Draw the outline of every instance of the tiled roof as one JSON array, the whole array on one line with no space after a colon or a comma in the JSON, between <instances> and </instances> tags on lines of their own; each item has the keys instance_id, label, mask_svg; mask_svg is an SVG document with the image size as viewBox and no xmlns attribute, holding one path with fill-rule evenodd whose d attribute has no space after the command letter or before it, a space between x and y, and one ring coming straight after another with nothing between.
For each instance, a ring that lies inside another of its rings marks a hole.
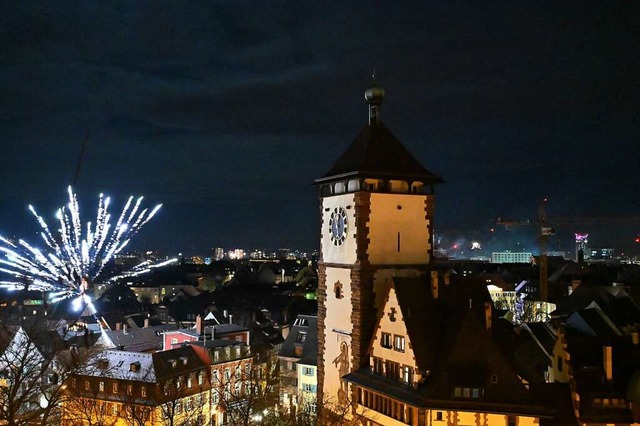
<instances>
[{"instance_id":1,"label":"tiled roof","mask_svg":"<svg viewBox=\"0 0 640 426\"><path fill-rule=\"evenodd\" d=\"M88 363L83 375L154 383L165 378L183 374L203 369L205 365L191 346L184 346L177 348L152 354L127 351L109 350L97 354L92 362Z\"/></svg>"},{"instance_id":2,"label":"tiled roof","mask_svg":"<svg viewBox=\"0 0 640 426\"><path fill-rule=\"evenodd\" d=\"M352 143L328 172L323 177L316 180L317 184L347 176L419 180L427 184L441 183L442 179L423 167L415 158L381 121L374 121L363 128Z\"/></svg>"},{"instance_id":3,"label":"tiled roof","mask_svg":"<svg viewBox=\"0 0 640 426\"><path fill-rule=\"evenodd\" d=\"M106 335L116 348L120 348L124 350L142 352L161 348L163 338L162 333L166 331L174 330L178 327L174 324L165 324L144 328L128 328L126 332L122 330L105 330Z\"/></svg>"}]
</instances>

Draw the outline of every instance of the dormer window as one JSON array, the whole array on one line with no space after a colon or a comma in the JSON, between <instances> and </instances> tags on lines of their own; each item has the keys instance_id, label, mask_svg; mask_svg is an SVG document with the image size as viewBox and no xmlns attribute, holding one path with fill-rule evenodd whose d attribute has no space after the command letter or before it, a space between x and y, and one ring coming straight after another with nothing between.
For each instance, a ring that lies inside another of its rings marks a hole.
<instances>
[{"instance_id":1,"label":"dormer window","mask_svg":"<svg viewBox=\"0 0 640 426\"><path fill-rule=\"evenodd\" d=\"M134 362L130 364L129 371L132 372L138 372L140 369L140 362Z\"/></svg>"}]
</instances>

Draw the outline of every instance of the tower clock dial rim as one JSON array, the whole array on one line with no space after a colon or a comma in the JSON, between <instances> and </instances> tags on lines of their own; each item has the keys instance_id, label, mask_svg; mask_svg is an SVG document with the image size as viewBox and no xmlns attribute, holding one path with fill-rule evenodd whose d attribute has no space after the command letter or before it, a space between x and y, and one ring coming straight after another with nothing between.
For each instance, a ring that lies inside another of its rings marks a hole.
<instances>
[{"instance_id":1,"label":"tower clock dial rim","mask_svg":"<svg viewBox=\"0 0 640 426\"><path fill-rule=\"evenodd\" d=\"M347 232L348 228L348 219L346 210L342 207L335 207L331 213L329 220L329 235L332 242L335 246L339 246L343 244L346 239Z\"/></svg>"}]
</instances>

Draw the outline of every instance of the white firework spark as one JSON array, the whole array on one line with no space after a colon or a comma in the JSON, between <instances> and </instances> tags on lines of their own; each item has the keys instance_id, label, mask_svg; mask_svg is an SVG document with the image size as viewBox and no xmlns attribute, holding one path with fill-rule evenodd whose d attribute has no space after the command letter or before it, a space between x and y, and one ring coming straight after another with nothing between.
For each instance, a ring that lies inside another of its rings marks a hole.
<instances>
[{"instance_id":1,"label":"white firework spark","mask_svg":"<svg viewBox=\"0 0 640 426\"><path fill-rule=\"evenodd\" d=\"M29 209L35 217L41 228L40 234L45 244L44 252L21 239L16 243L0 235L0 271L12 277L12 280L0 281L0 287L33 289L52 292L50 295L52 302L75 296L89 304L88 298L84 293L88 285L99 277L104 283L124 277L136 276L148 272L152 269L173 262L172 260L158 264L144 262L127 272L109 277L101 277L104 267L119 253L123 250L139 229L151 220L161 207L161 203L152 209L141 208L143 197L136 198L130 197L115 224L111 222L111 215L108 210L111 199L100 194L95 224L87 222L84 234L76 195L70 186L68 190L69 203L57 211L56 216L60 226L54 233L45 221L30 204Z\"/></svg>"}]
</instances>

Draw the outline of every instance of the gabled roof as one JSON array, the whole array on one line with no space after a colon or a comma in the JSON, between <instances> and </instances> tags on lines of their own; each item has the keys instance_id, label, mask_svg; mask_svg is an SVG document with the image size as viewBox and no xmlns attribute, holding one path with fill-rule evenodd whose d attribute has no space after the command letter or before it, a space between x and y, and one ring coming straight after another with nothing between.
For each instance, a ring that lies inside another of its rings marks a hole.
<instances>
[{"instance_id":1,"label":"gabled roof","mask_svg":"<svg viewBox=\"0 0 640 426\"><path fill-rule=\"evenodd\" d=\"M433 298L428 280L422 277L412 278L394 277L393 283L410 339L412 343L419 369L427 371L433 368L452 346L470 305L472 310L482 317L485 303L492 303L484 279L477 277L463 277L451 274L451 281L449 285L440 284L438 300ZM433 347L439 347L441 351L432 351Z\"/></svg>"},{"instance_id":2,"label":"gabled roof","mask_svg":"<svg viewBox=\"0 0 640 426\"><path fill-rule=\"evenodd\" d=\"M483 407L492 412L501 412L507 406L513 407L518 406L517 410L543 411L543 407L533 394L526 389L512 364L485 325L485 306L491 310L492 305L485 281L482 277L462 277L453 275L448 286L440 282L437 299L433 297L429 278L419 277L394 277L388 295L395 294L410 343L409 347L422 377L416 389L392 379L376 375L368 367L343 377L348 381L366 386L412 404L429 407L456 407L460 409L478 402L452 396L453 388L483 388ZM381 315L388 315L385 305ZM495 383L490 377L496 377Z\"/></svg>"},{"instance_id":3,"label":"gabled roof","mask_svg":"<svg viewBox=\"0 0 640 426\"><path fill-rule=\"evenodd\" d=\"M415 158L381 121L373 121L372 123L366 124L352 143L328 172L322 177L316 180L316 184L349 176L359 177L403 179L422 181L426 184L434 184L441 183L442 179L423 167Z\"/></svg>"}]
</instances>

